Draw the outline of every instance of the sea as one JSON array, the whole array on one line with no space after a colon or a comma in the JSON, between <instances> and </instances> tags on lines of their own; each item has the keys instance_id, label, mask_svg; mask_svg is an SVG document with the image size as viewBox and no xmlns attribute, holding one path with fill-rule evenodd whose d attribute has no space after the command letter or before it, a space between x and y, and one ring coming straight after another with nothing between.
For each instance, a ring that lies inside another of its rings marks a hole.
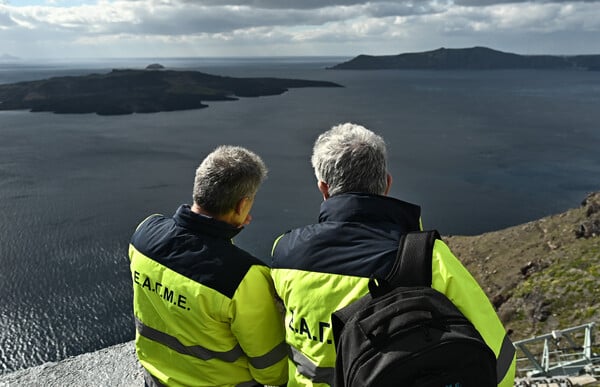
<instances>
[{"instance_id":1,"label":"sea","mask_svg":"<svg viewBox=\"0 0 600 387\"><path fill-rule=\"evenodd\" d=\"M327 69L350 58L334 57L271 57L267 58L138 58L0 62L0 84L61 76L108 72L115 68L143 68L154 62L173 69L185 69L235 77L276 77L334 81L344 87L291 89L282 95L209 103L205 109L119 116L71 115L17 111L0 111L0 374L62 359L133 339L132 290L127 254L129 238L138 223L152 213L172 214L181 203L191 203L194 171L204 156L220 144L242 145L260 154L269 168L269 176L256 197L252 221L234 242L267 261L273 240L288 229L317 221L321 200L310 164L311 147L318 134L336 124L354 121L382 135L387 142L393 183L390 195L422 206L424 228L437 228L444 235L474 235L517 225L578 206L588 193L600 189L600 72L574 71L437 71L397 70L359 71Z\"/></svg>"}]
</instances>

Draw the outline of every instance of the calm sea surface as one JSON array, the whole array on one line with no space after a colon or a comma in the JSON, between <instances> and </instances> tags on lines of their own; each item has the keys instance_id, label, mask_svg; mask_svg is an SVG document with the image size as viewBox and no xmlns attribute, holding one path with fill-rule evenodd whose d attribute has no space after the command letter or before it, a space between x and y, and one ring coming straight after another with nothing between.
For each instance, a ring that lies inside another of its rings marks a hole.
<instances>
[{"instance_id":1,"label":"calm sea surface","mask_svg":"<svg viewBox=\"0 0 600 387\"><path fill-rule=\"evenodd\" d=\"M347 58L239 59L197 59L88 61L77 63L0 63L0 83L107 71L116 67L142 68L156 60L168 67L188 68L221 75L285 77L334 81L345 87L293 89L283 95L213 103L203 110L107 117L92 115L59 115L21 111L0 112L0 373L56 360L133 339L134 329L131 313L131 290L126 253L129 237L139 221L153 212L172 214L180 203L190 203L194 169L204 156L218 144L240 144L258 152L270 168L269 178L260 190L253 212L254 222L235 239L237 244L265 258L275 237L287 229L317 220L320 200L308 158L316 135L337 123L349 121L360 123L383 135L389 144L390 170L394 178L392 195L422 205L424 226L439 229L442 234L476 234L515 225L577 206L588 192L600 189L600 72L510 71L334 71L324 69Z\"/></svg>"}]
</instances>

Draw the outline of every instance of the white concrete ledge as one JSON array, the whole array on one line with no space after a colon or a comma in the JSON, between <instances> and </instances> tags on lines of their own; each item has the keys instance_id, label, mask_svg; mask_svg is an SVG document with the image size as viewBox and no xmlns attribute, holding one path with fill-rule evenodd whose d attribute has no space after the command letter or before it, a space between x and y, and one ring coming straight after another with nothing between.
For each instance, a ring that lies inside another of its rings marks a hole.
<instances>
[{"instance_id":1,"label":"white concrete ledge","mask_svg":"<svg viewBox=\"0 0 600 387\"><path fill-rule=\"evenodd\" d=\"M55 363L46 363L42 365L14 372L0 376L0 387L43 386L48 387L84 386L127 387L144 386L142 370L135 355L134 342L130 341L126 343L65 359Z\"/></svg>"}]
</instances>

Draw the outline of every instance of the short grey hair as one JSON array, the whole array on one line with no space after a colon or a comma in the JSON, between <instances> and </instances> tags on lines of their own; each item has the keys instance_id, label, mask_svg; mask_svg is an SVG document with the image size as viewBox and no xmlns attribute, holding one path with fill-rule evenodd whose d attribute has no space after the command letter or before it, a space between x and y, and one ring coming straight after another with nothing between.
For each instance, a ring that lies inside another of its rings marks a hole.
<instances>
[{"instance_id":1,"label":"short grey hair","mask_svg":"<svg viewBox=\"0 0 600 387\"><path fill-rule=\"evenodd\" d=\"M266 179L267 169L261 158L249 150L242 147L225 145L218 147L205 158L196 170L193 192L193 199L195 203L211 214L218 215L225 214L234 209L239 201L245 197L253 198L262 182Z\"/></svg>"},{"instance_id":2,"label":"short grey hair","mask_svg":"<svg viewBox=\"0 0 600 387\"><path fill-rule=\"evenodd\" d=\"M333 127L319 136L314 145L311 161L317 179L328 185L330 195L349 192L357 192L381 195L385 193L387 186L387 156L386 145L383 138L362 126L351 123L344 123Z\"/></svg>"}]
</instances>

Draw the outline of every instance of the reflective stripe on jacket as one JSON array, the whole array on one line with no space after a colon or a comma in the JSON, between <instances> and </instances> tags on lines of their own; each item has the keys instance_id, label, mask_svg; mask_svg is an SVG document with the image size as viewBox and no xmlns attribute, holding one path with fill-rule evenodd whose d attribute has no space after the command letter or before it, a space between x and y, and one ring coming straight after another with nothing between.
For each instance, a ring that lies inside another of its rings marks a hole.
<instances>
[{"instance_id":1,"label":"reflective stripe on jacket","mask_svg":"<svg viewBox=\"0 0 600 387\"><path fill-rule=\"evenodd\" d=\"M420 229L420 207L388 197L353 193L336 195L322 202L319 223L293 230L283 235L274 243L271 275L274 280L276 291L285 304L286 339L291 349L288 386L328 386L332 383L335 354L330 317L333 312L348 305L368 292L368 280L370 276L384 276L390 269L396 255L400 234ZM504 329L488 299L477 283L442 241L436 241L432 261L432 287L448 296L479 331L486 342L498 357L498 368L503 377L500 386L511 386L514 378L514 347L506 345Z\"/></svg>"},{"instance_id":2,"label":"reflective stripe on jacket","mask_svg":"<svg viewBox=\"0 0 600 387\"><path fill-rule=\"evenodd\" d=\"M173 217L153 216L144 221L133 235L129 249L133 285L136 332L136 351L140 362L149 373L162 384L172 386L246 386L260 384L283 384L287 378L287 348L268 267L254 257L233 245L230 240L239 230L224 223L192 213L189 206L181 206Z\"/></svg>"}]
</instances>

